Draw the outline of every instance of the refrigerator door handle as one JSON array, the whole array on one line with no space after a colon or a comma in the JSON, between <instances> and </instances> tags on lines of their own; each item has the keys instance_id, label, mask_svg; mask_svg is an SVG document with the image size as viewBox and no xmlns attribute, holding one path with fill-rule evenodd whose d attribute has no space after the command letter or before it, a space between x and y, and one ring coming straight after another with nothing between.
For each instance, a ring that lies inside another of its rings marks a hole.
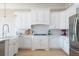
<instances>
[{"instance_id":1,"label":"refrigerator door handle","mask_svg":"<svg viewBox=\"0 0 79 59\"><path fill-rule=\"evenodd\" d=\"M77 33L76 32L77 28L76 30L77 24L77 18L76 16L75 27L75 35L76 37L77 38ZM76 39L76 41L78 40Z\"/></svg>"}]
</instances>

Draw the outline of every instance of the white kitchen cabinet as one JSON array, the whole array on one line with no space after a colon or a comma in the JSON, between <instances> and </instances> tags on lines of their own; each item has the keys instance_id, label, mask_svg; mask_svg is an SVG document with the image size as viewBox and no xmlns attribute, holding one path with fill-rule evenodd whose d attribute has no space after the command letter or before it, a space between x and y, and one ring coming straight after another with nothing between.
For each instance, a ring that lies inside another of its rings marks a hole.
<instances>
[{"instance_id":1,"label":"white kitchen cabinet","mask_svg":"<svg viewBox=\"0 0 79 59\"><path fill-rule=\"evenodd\" d=\"M50 17L50 28L53 29L59 29L60 27L60 12L58 12L52 11Z\"/></svg>"},{"instance_id":2,"label":"white kitchen cabinet","mask_svg":"<svg viewBox=\"0 0 79 59\"><path fill-rule=\"evenodd\" d=\"M40 49L40 40L38 36L34 36L32 39L32 50L39 49Z\"/></svg>"},{"instance_id":3,"label":"white kitchen cabinet","mask_svg":"<svg viewBox=\"0 0 79 59\"><path fill-rule=\"evenodd\" d=\"M66 14L62 11L51 11L50 20L50 28L53 29L66 29L66 28L65 15L63 14Z\"/></svg>"},{"instance_id":4,"label":"white kitchen cabinet","mask_svg":"<svg viewBox=\"0 0 79 59\"><path fill-rule=\"evenodd\" d=\"M16 25L17 29L26 29L31 27L31 16L30 11L18 11L20 12L16 12Z\"/></svg>"},{"instance_id":5,"label":"white kitchen cabinet","mask_svg":"<svg viewBox=\"0 0 79 59\"><path fill-rule=\"evenodd\" d=\"M24 41L23 45L24 43L24 48L28 49L31 48L32 48L31 45L32 41L32 37L30 36L26 36L24 37Z\"/></svg>"},{"instance_id":6,"label":"white kitchen cabinet","mask_svg":"<svg viewBox=\"0 0 79 59\"><path fill-rule=\"evenodd\" d=\"M32 41L32 50L39 49L44 49L48 50L48 40L49 40L48 36L33 36Z\"/></svg>"},{"instance_id":7,"label":"white kitchen cabinet","mask_svg":"<svg viewBox=\"0 0 79 59\"><path fill-rule=\"evenodd\" d=\"M25 37L21 36L19 38L18 36L19 42L19 48L24 48L24 38Z\"/></svg>"},{"instance_id":8,"label":"white kitchen cabinet","mask_svg":"<svg viewBox=\"0 0 79 59\"><path fill-rule=\"evenodd\" d=\"M32 44L31 45L32 41L32 37L30 36L22 36L20 37L19 38L19 48L26 49L27 49L31 48Z\"/></svg>"},{"instance_id":9,"label":"white kitchen cabinet","mask_svg":"<svg viewBox=\"0 0 79 59\"><path fill-rule=\"evenodd\" d=\"M31 13L32 24L45 24L49 25L49 10L47 9L33 9L32 8Z\"/></svg>"},{"instance_id":10,"label":"white kitchen cabinet","mask_svg":"<svg viewBox=\"0 0 79 59\"><path fill-rule=\"evenodd\" d=\"M60 48L63 49L64 45L64 36L60 36L59 39L60 37L60 42L59 40L60 44Z\"/></svg>"},{"instance_id":11,"label":"white kitchen cabinet","mask_svg":"<svg viewBox=\"0 0 79 59\"><path fill-rule=\"evenodd\" d=\"M43 36L38 38L40 39L40 48L43 49L48 49L48 43L49 37Z\"/></svg>"},{"instance_id":12,"label":"white kitchen cabinet","mask_svg":"<svg viewBox=\"0 0 79 59\"><path fill-rule=\"evenodd\" d=\"M64 51L66 53L69 55L69 37L65 36L60 36L61 42L60 43L61 47Z\"/></svg>"},{"instance_id":13,"label":"white kitchen cabinet","mask_svg":"<svg viewBox=\"0 0 79 59\"><path fill-rule=\"evenodd\" d=\"M10 39L9 42L9 54L7 55L12 56L18 52L18 39L14 38L16 39Z\"/></svg>"},{"instance_id":14,"label":"white kitchen cabinet","mask_svg":"<svg viewBox=\"0 0 79 59\"><path fill-rule=\"evenodd\" d=\"M64 42L63 46L63 50L69 55L69 38L68 37L64 37L63 40L64 40L63 44Z\"/></svg>"},{"instance_id":15,"label":"white kitchen cabinet","mask_svg":"<svg viewBox=\"0 0 79 59\"><path fill-rule=\"evenodd\" d=\"M50 48L60 49L61 48L60 45L60 36L58 36L50 35L49 45L49 49Z\"/></svg>"},{"instance_id":16,"label":"white kitchen cabinet","mask_svg":"<svg viewBox=\"0 0 79 59\"><path fill-rule=\"evenodd\" d=\"M9 54L9 40L5 40L5 56L8 56Z\"/></svg>"}]
</instances>

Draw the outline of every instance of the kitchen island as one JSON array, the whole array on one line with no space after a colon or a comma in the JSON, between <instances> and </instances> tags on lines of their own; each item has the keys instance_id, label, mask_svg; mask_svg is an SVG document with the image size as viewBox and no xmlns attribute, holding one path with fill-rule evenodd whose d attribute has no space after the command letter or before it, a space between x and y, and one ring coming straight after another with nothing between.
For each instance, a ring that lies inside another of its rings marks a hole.
<instances>
[{"instance_id":1,"label":"kitchen island","mask_svg":"<svg viewBox=\"0 0 79 59\"><path fill-rule=\"evenodd\" d=\"M15 55L18 51L18 39L16 38L9 37L5 38L0 38L0 56L11 56Z\"/></svg>"}]
</instances>

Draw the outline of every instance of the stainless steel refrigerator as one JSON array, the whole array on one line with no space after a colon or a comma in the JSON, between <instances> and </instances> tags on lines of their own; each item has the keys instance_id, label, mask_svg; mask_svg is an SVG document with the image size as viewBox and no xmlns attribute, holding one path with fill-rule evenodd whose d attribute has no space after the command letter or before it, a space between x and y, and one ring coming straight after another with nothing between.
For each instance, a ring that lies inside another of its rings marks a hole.
<instances>
[{"instance_id":1,"label":"stainless steel refrigerator","mask_svg":"<svg viewBox=\"0 0 79 59\"><path fill-rule=\"evenodd\" d=\"M73 15L69 17L69 34L70 46L70 55L73 56L79 56L79 21L78 14L74 14L76 15Z\"/></svg>"}]
</instances>

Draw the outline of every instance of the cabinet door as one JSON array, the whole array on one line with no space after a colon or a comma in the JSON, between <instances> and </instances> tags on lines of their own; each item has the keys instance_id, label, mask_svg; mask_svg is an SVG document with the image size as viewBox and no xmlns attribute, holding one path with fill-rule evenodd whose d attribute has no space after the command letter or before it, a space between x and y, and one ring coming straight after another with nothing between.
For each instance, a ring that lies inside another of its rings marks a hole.
<instances>
[{"instance_id":1,"label":"cabinet door","mask_svg":"<svg viewBox=\"0 0 79 59\"><path fill-rule=\"evenodd\" d=\"M48 49L48 40L49 40L47 36L38 37L40 38L40 49Z\"/></svg>"},{"instance_id":2,"label":"cabinet door","mask_svg":"<svg viewBox=\"0 0 79 59\"><path fill-rule=\"evenodd\" d=\"M44 10L43 18L44 16L43 21L43 23L48 24L49 26L50 22L49 23L50 19L50 13L48 9Z\"/></svg>"},{"instance_id":3,"label":"cabinet door","mask_svg":"<svg viewBox=\"0 0 79 59\"><path fill-rule=\"evenodd\" d=\"M28 48L26 49L31 48L31 42L32 38L31 37L27 37L27 35L24 39L24 48Z\"/></svg>"},{"instance_id":4,"label":"cabinet door","mask_svg":"<svg viewBox=\"0 0 79 59\"><path fill-rule=\"evenodd\" d=\"M17 53L18 51L19 45L18 47L19 41L18 43L18 38L15 38L14 47L15 47L14 50L15 48L14 52Z\"/></svg>"},{"instance_id":5,"label":"cabinet door","mask_svg":"<svg viewBox=\"0 0 79 59\"><path fill-rule=\"evenodd\" d=\"M40 39L39 38L34 36L32 39L32 49L40 49Z\"/></svg>"},{"instance_id":6,"label":"cabinet door","mask_svg":"<svg viewBox=\"0 0 79 59\"><path fill-rule=\"evenodd\" d=\"M22 36L20 37L19 38L19 48L24 48L24 37Z\"/></svg>"},{"instance_id":7,"label":"cabinet door","mask_svg":"<svg viewBox=\"0 0 79 59\"><path fill-rule=\"evenodd\" d=\"M60 48L63 49L64 43L64 37L62 36L59 37L60 41Z\"/></svg>"},{"instance_id":8,"label":"cabinet door","mask_svg":"<svg viewBox=\"0 0 79 59\"><path fill-rule=\"evenodd\" d=\"M9 40L9 56L13 56L15 54L14 51L15 50L14 43L13 39L11 40Z\"/></svg>"},{"instance_id":9,"label":"cabinet door","mask_svg":"<svg viewBox=\"0 0 79 59\"><path fill-rule=\"evenodd\" d=\"M16 12L17 17L16 18L16 27L19 29L23 29L32 27L31 26L31 15L30 11L19 11L21 12Z\"/></svg>"},{"instance_id":10,"label":"cabinet door","mask_svg":"<svg viewBox=\"0 0 79 59\"><path fill-rule=\"evenodd\" d=\"M9 40L6 40L5 43L5 56L9 56Z\"/></svg>"},{"instance_id":11,"label":"cabinet door","mask_svg":"<svg viewBox=\"0 0 79 59\"><path fill-rule=\"evenodd\" d=\"M32 24L38 24L38 15L37 10L31 10L31 14Z\"/></svg>"},{"instance_id":12,"label":"cabinet door","mask_svg":"<svg viewBox=\"0 0 79 59\"><path fill-rule=\"evenodd\" d=\"M69 56L69 38L65 37L64 41L64 45L63 49Z\"/></svg>"},{"instance_id":13,"label":"cabinet door","mask_svg":"<svg viewBox=\"0 0 79 59\"><path fill-rule=\"evenodd\" d=\"M49 26L53 29L59 29L60 27L60 12L51 12L51 16L50 23L51 26Z\"/></svg>"},{"instance_id":14,"label":"cabinet door","mask_svg":"<svg viewBox=\"0 0 79 59\"><path fill-rule=\"evenodd\" d=\"M60 49L60 41L59 36L50 36L50 39L49 44L50 48L53 48Z\"/></svg>"},{"instance_id":15,"label":"cabinet door","mask_svg":"<svg viewBox=\"0 0 79 59\"><path fill-rule=\"evenodd\" d=\"M49 10L47 9L35 9L31 11L32 24L48 24L49 26Z\"/></svg>"}]
</instances>

